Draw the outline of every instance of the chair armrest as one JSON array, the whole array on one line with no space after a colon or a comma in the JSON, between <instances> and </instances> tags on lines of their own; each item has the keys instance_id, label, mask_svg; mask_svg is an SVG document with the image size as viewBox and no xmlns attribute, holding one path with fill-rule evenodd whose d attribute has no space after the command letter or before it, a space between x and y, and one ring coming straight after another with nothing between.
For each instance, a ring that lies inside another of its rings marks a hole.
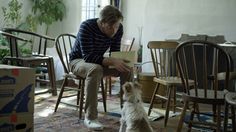
<instances>
[{"instance_id":1,"label":"chair armrest","mask_svg":"<svg viewBox=\"0 0 236 132\"><path fill-rule=\"evenodd\" d=\"M28 34L36 36L41 37L48 40L55 41L55 39L51 37L44 35L33 32L22 30L17 29L13 28L4 28L3 31L12 33L13 32L21 33Z\"/></svg>"},{"instance_id":2,"label":"chair armrest","mask_svg":"<svg viewBox=\"0 0 236 132\"><path fill-rule=\"evenodd\" d=\"M0 35L1 34L4 36L10 37L15 39L27 42L28 40L25 39L21 37L16 36L12 34L6 32L0 31Z\"/></svg>"}]
</instances>

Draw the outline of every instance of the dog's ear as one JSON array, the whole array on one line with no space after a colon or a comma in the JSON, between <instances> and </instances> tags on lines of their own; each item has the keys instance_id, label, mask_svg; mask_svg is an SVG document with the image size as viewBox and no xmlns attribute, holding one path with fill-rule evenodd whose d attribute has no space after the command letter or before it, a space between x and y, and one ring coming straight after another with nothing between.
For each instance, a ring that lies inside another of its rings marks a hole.
<instances>
[{"instance_id":1,"label":"dog's ear","mask_svg":"<svg viewBox=\"0 0 236 132\"><path fill-rule=\"evenodd\" d=\"M127 93L131 92L131 89L132 87L130 83L126 82L123 86L123 90L129 92Z\"/></svg>"},{"instance_id":2,"label":"dog's ear","mask_svg":"<svg viewBox=\"0 0 236 132\"><path fill-rule=\"evenodd\" d=\"M134 83L134 87L140 89L141 89L141 84L139 84L136 80Z\"/></svg>"}]
</instances>

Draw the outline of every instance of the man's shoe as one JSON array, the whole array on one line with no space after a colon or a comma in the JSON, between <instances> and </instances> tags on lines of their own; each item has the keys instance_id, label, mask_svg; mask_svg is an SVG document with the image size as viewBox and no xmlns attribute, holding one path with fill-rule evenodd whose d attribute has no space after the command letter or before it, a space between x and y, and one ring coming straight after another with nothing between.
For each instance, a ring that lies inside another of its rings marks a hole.
<instances>
[{"instance_id":1,"label":"man's shoe","mask_svg":"<svg viewBox=\"0 0 236 132\"><path fill-rule=\"evenodd\" d=\"M104 126L96 119L97 120L90 120L86 118L85 118L84 122L85 126L91 129L96 130L103 130Z\"/></svg>"}]
</instances>

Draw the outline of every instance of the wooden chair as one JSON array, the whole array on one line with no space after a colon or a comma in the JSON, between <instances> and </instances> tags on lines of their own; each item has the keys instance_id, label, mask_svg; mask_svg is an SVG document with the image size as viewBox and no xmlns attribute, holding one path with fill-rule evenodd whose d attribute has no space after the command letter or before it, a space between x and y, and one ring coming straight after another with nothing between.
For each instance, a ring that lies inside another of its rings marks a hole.
<instances>
[{"instance_id":1,"label":"wooden chair","mask_svg":"<svg viewBox=\"0 0 236 132\"><path fill-rule=\"evenodd\" d=\"M232 127L232 132L235 132L236 130L235 114L236 100L236 93L234 92L230 92L226 94L225 97L225 109L224 114L225 112L224 119L224 132L228 132L228 118L229 114L228 111L229 107L231 107L231 111Z\"/></svg>"},{"instance_id":2,"label":"wooden chair","mask_svg":"<svg viewBox=\"0 0 236 132\"><path fill-rule=\"evenodd\" d=\"M156 84L156 86L152 95L151 101L150 102L150 106L148 111L148 115L150 115L155 101L158 98L166 101L166 108L164 126L166 126L168 121L169 115L170 105L172 101L174 110L175 113L176 101L176 90L177 86L182 86L182 84L181 79L177 76L176 65L175 61L173 55L174 57L175 48L176 48L178 44L177 42L165 41L150 41L148 44L148 48L150 49L152 61L155 73L155 78L154 76L153 80ZM157 92L161 92L159 90L165 91L167 95L164 95ZM159 86L162 85L162 87ZM161 88L163 89L158 89Z\"/></svg>"},{"instance_id":3,"label":"wooden chair","mask_svg":"<svg viewBox=\"0 0 236 132\"><path fill-rule=\"evenodd\" d=\"M10 28L4 28L3 31L27 39L27 43L21 43L15 40L8 41L10 42L10 56L3 57L5 61L6 60L8 64L15 65L30 67L36 67L40 69L44 69L44 73L48 74L49 79L45 79L45 74L36 74L36 81L43 83L48 83L51 85L51 89L48 90L43 92L43 93L47 92L51 92L53 96L54 95L57 95L56 86L55 75L53 57L51 57L46 55L46 51L48 44L49 41L54 42L55 39L50 37L33 32L16 29ZM19 47L21 46L24 45L30 50L29 54L24 55ZM44 78L40 78L37 76L40 76Z\"/></svg>"},{"instance_id":4,"label":"wooden chair","mask_svg":"<svg viewBox=\"0 0 236 132\"><path fill-rule=\"evenodd\" d=\"M221 130L221 119L220 115L221 109L221 105L224 105L224 96L225 92L224 91L228 89L229 77L229 73L231 65L230 58L229 56L221 47L214 43L206 41L200 40L192 40L190 41L186 41L180 44L176 49L176 59L181 78L185 92L182 96L184 104L184 106L180 117L178 126L177 131L180 132L182 128L183 123L187 108L190 102L193 102L193 107L190 112L190 119L188 123L188 131L191 131L192 125L200 125L206 127L210 129L214 129L218 132ZM208 106L212 106L213 118L213 122L203 122L199 120L193 120L196 113L199 118L199 114L206 114L201 112L200 108L200 104L204 104ZM194 80L194 85L190 84L187 80ZM225 77L219 77L220 73L224 73L223 76Z\"/></svg>"},{"instance_id":5,"label":"wooden chair","mask_svg":"<svg viewBox=\"0 0 236 132\"><path fill-rule=\"evenodd\" d=\"M64 74L64 79L61 88L61 90L58 97L54 112L56 112L58 108L59 103L62 103L60 102L79 108L79 118L83 117L82 116L83 107L84 99L84 92L85 78L83 78L79 76L74 75L71 71L70 67L69 66L69 54L75 41L76 37L75 35L69 34L62 34L57 37L55 42L58 55L63 66L65 75ZM76 105L66 102L62 102L61 99L71 97L76 95L77 97L77 101ZM101 80L101 89L103 101L104 110L106 113L106 98L104 89L103 80ZM63 93L67 90L72 90L77 91L77 94L67 95L63 95ZM70 85L71 83L70 84L71 80L73 82L76 80L78 83Z\"/></svg>"},{"instance_id":6,"label":"wooden chair","mask_svg":"<svg viewBox=\"0 0 236 132\"><path fill-rule=\"evenodd\" d=\"M19 37L15 35L2 31L0 31L0 34L5 37L4 38L7 42L8 43L12 43L9 41L15 41L19 40L25 42L29 41L28 40L22 37Z\"/></svg>"},{"instance_id":7,"label":"wooden chair","mask_svg":"<svg viewBox=\"0 0 236 132\"><path fill-rule=\"evenodd\" d=\"M133 38L123 37L121 40L121 46L120 51L131 51L132 48L135 40L135 38ZM112 93L112 81L111 77L112 78L111 76L107 76L106 78L105 76L105 87L106 91L108 88L109 92L109 95L113 94Z\"/></svg>"},{"instance_id":8,"label":"wooden chair","mask_svg":"<svg viewBox=\"0 0 236 132\"><path fill-rule=\"evenodd\" d=\"M9 45L10 46L9 44L12 42L16 41L20 41L27 42L27 40L25 38L16 36L6 32L0 31L1 46L5 46L1 48L4 48L6 51L7 52L3 54L2 52L1 57L1 59L2 63L6 63L4 59L5 56L9 56L10 54L10 49Z\"/></svg>"}]
</instances>

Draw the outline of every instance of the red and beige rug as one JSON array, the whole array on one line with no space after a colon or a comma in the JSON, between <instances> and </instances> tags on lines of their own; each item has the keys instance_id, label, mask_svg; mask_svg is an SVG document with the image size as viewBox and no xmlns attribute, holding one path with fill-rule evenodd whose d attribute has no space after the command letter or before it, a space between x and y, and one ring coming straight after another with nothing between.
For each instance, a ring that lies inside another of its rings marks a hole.
<instances>
[{"instance_id":1,"label":"red and beige rug","mask_svg":"<svg viewBox=\"0 0 236 132\"><path fill-rule=\"evenodd\" d=\"M59 107L56 113L54 113L54 105L55 107L57 97L42 97L38 96L35 100L34 124L34 131L37 132L63 132L67 131L74 132L85 132L92 131L85 127L83 123L83 119L78 119L79 112L74 109L76 108L70 108L63 105L59 105ZM103 107L101 102L99 102L98 111L101 111L98 116L99 116L98 120L105 125L105 129L102 131L107 132L115 132L119 131L120 123L119 124L120 117L119 110L120 112L119 103L119 98L113 97L108 97L107 102L108 112L106 113L103 112ZM162 128L158 127L157 122L159 121L151 121L151 124L154 130L158 132L167 131Z\"/></svg>"}]
</instances>

